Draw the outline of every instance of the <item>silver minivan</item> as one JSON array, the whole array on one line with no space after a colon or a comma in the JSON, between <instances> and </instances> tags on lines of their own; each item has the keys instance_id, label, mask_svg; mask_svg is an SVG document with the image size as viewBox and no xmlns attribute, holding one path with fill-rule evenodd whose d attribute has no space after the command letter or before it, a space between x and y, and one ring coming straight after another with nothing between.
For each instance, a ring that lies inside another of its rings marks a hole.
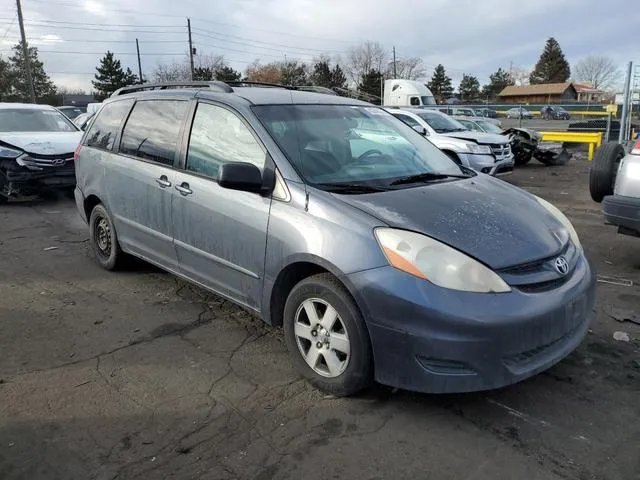
<instances>
[{"instance_id":1,"label":"silver minivan","mask_svg":"<svg viewBox=\"0 0 640 480\"><path fill-rule=\"evenodd\" d=\"M497 388L525 379L557 363L577 347L588 330L594 303L595 273L584 254L578 235L566 217L550 203L504 182L454 162L419 133L380 107L346 98L281 87L213 82L172 89L164 85L139 85L116 92L92 119L76 152L76 204L89 226L91 246L99 263L109 271L122 266L128 255L134 255L229 299L284 330L287 345L297 369L317 387L337 395L355 394L375 380L388 385L427 392L458 392Z\"/></svg>"}]
</instances>

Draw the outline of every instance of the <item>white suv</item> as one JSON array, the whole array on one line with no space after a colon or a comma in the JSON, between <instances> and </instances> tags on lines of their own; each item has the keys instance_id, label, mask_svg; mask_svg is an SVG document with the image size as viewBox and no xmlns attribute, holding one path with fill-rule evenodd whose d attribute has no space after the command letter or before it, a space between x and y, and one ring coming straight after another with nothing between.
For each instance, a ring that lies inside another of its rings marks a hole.
<instances>
[{"instance_id":1,"label":"white suv","mask_svg":"<svg viewBox=\"0 0 640 480\"><path fill-rule=\"evenodd\" d=\"M437 147L452 158L456 162L483 173L496 176L512 172L514 165L514 157L511 150L509 137L502 135L470 131L461 123L447 115L435 110L425 109L387 109L390 113L424 135Z\"/></svg>"}]
</instances>

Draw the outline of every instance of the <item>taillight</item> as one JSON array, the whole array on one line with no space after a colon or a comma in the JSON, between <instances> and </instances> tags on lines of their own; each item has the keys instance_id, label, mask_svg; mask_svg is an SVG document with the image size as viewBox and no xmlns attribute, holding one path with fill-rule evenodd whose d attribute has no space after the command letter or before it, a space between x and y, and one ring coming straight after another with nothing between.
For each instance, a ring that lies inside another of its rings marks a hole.
<instances>
[{"instance_id":1,"label":"taillight","mask_svg":"<svg viewBox=\"0 0 640 480\"><path fill-rule=\"evenodd\" d=\"M638 155L640 155L640 140L637 140L631 151L631 154Z\"/></svg>"},{"instance_id":2,"label":"taillight","mask_svg":"<svg viewBox=\"0 0 640 480\"><path fill-rule=\"evenodd\" d=\"M73 159L75 161L77 161L79 154L81 150L82 146L80 143L74 152Z\"/></svg>"}]
</instances>

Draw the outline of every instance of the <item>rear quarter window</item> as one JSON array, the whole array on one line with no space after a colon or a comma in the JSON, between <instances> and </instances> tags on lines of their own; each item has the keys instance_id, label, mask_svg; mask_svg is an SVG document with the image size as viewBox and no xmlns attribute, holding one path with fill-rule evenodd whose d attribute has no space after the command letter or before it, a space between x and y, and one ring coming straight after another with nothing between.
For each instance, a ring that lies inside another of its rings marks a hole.
<instances>
[{"instance_id":1,"label":"rear quarter window","mask_svg":"<svg viewBox=\"0 0 640 480\"><path fill-rule=\"evenodd\" d=\"M120 152L146 160L172 166L178 150L180 130L185 117L189 102L178 100L145 100L137 102L124 128L120 145Z\"/></svg>"},{"instance_id":2,"label":"rear quarter window","mask_svg":"<svg viewBox=\"0 0 640 480\"><path fill-rule=\"evenodd\" d=\"M97 115L86 134L84 144L90 147L111 150L123 119L128 113L133 103L132 99L113 102L104 105Z\"/></svg>"}]
</instances>

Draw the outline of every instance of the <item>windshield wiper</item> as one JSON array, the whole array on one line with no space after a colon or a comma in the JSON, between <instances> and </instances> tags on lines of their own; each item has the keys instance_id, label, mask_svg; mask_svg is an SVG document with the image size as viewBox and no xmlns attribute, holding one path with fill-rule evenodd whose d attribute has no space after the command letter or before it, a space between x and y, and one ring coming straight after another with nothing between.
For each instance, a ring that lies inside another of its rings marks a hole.
<instances>
[{"instance_id":1,"label":"windshield wiper","mask_svg":"<svg viewBox=\"0 0 640 480\"><path fill-rule=\"evenodd\" d=\"M387 189L383 187L379 186L359 184L347 183L323 183L315 184L315 186L319 187L324 190L329 192L342 193L369 193L386 191Z\"/></svg>"},{"instance_id":2,"label":"windshield wiper","mask_svg":"<svg viewBox=\"0 0 640 480\"><path fill-rule=\"evenodd\" d=\"M415 183L423 181L436 180L448 178L471 178L471 175L455 174L450 174L438 172L426 172L418 174L412 175L399 178L393 181L389 185L391 186L404 184Z\"/></svg>"}]
</instances>

